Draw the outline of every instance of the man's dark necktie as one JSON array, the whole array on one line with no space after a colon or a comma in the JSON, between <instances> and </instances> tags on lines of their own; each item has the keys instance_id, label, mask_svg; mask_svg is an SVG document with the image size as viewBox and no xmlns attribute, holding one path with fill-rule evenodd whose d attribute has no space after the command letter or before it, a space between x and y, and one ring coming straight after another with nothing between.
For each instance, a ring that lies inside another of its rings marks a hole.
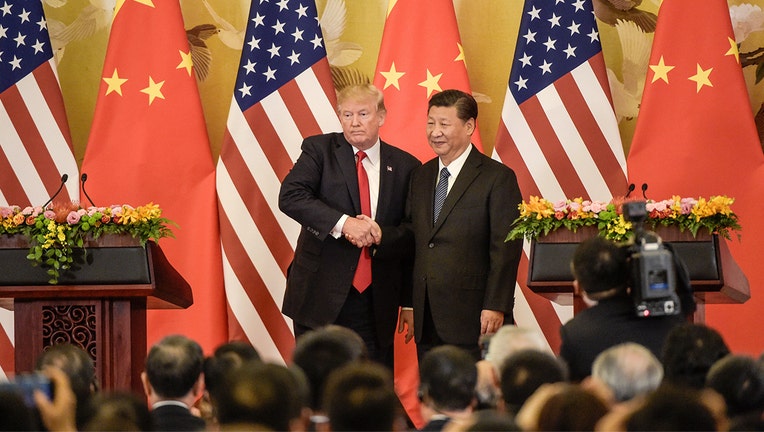
<instances>
[{"instance_id":1,"label":"man's dark necktie","mask_svg":"<svg viewBox=\"0 0 764 432\"><path fill-rule=\"evenodd\" d=\"M440 176L435 192L434 199L433 226L437 221L440 213L448 192L448 180L450 173L445 166L440 172Z\"/></svg>"}]
</instances>

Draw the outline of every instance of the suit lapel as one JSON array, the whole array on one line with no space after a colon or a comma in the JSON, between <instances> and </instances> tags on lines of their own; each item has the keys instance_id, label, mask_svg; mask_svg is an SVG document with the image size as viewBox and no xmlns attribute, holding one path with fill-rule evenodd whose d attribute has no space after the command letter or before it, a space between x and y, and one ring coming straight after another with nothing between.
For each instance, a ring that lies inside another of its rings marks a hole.
<instances>
[{"instance_id":1,"label":"suit lapel","mask_svg":"<svg viewBox=\"0 0 764 432\"><path fill-rule=\"evenodd\" d=\"M395 166L387 144L380 140L380 161L379 172L380 178L376 212L376 221L385 222L387 217L386 210L390 208L391 200L391 192Z\"/></svg>"},{"instance_id":2,"label":"suit lapel","mask_svg":"<svg viewBox=\"0 0 764 432\"><path fill-rule=\"evenodd\" d=\"M454 184L448 194L441 210L438 220L433 228L433 235L441 227L454 207L480 173L480 167L482 164L481 155L474 147L470 146L470 153L461 170ZM430 202L430 215L432 215L432 210L434 195L434 186L433 184Z\"/></svg>"},{"instance_id":3,"label":"suit lapel","mask_svg":"<svg viewBox=\"0 0 764 432\"><path fill-rule=\"evenodd\" d=\"M357 215L361 213L360 196L358 185L358 180L355 165L355 159L352 146L347 142L342 134L337 134L334 155L343 177L344 177L350 199Z\"/></svg>"}]
</instances>

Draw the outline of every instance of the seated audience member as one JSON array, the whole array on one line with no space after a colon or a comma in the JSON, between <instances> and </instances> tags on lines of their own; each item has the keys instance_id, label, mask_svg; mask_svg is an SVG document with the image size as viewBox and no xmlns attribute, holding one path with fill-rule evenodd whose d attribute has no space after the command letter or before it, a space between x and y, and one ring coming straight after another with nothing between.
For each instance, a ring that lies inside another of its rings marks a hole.
<instances>
[{"instance_id":1,"label":"seated audience member","mask_svg":"<svg viewBox=\"0 0 764 432\"><path fill-rule=\"evenodd\" d=\"M325 383L332 371L352 362L364 361L365 348L362 339L351 330L337 326L328 326L309 331L297 338L295 348L293 352L293 363L300 368L307 378L310 388L311 401L309 406L313 411L312 422L321 423L328 420L322 412L322 399Z\"/></svg>"},{"instance_id":2,"label":"seated audience member","mask_svg":"<svg viewBox=\"0 0 764 432\"><path fill-rule=\"evenodd\" d=\"M707 374L712 365L730 353L729 349L722 337L716 330L701 324L685 323L672 330L666 339L661 359L664 369L664 381L672 384L688 386L693 388L700 389L704 387Z\"/></svg>"},{"instance_id":3,"label":"seated audience member","mask_svg":"<svg viewBox=\"0 0 764 432\"><path fill-rule=\"evenodd\" d=\"M204 380L205 388L204 394L197 404L202 416L209 425L214 425L217 421L213 402L217 399L216 394L222 385L223 378L225 374L236 369L244 363L253 360L260 360L260 356L256 350L249 342L239 341L231 341L218 346L215 350L212 356L205 358L203 365Z\"/></svg>"},{"instance_id":4,"label":"seated audience member","mask_svg":"<svg viewBox=\"0 0 764 432\"><path fill-rule=\"evenodd\" d=\"M76 420L78 426L82 425L84 411L89 399L98 389L94 360L84 349L70 343L59 343L46 348L38 358L36 364L36 370L41 370L48 366L53 366L59 368L68 376L71 387L77 399Z\"/></svg>"},{"instance_id":5,"label":"seated audience member","mask_svg":"<svg viewBox=\"0 0 764 432\"><path fill-rule=\"evenodd\" d=\"M591 367L597 355L609 347L626 342L635 342L648 348L654 355L659 356L665 339L671 329L684 322L684 315L638 317L635 311L634 303L629 293L628 284L630 274L625 251L614 243L599 237L594 237L581 243L575 251L572 262L572 269L574 277L574 290L584 296L585 300L596 301L595 305L579 313L560 328L561 340L560 356L568 363L570 371L570 380L579 381L591 374Z\"/></svg>"},{"instance_id":6,"label":"seated audience member","mask_svg":"<svg viewBox=\"0 0 764 432\"><path fill-rule=\"evenodd\" d=\"M52 432L68 432L78 430L76 424L76 411L77 399L72 389L68 375L56 367L52 366L46 366L41 372L50 378L53 389L53 398L52 400L40 390L35 390L33 394L34 403L39 413L40 418L45 430Z\"/></svg>"},{"instance_id":7,"label":"seated audience member","mask_svg":"<svg viewBox=\"0 0 764 432\"><path fill-rule=\"evenodd\" d=\"M0 383L0 431L34 431L42 429L40 423L32 409L27 405L21 392L10 383Z\"/></svg>"},{"instance_id":8,"label":"seated audience member","mask_svg":"<svg viewBox=\"0 0 764 432\"><path fill-rule=\"evenodd\" d=\"M521 431L520 427L515 423L513 417L506 412L502 412L492 409L475 410L468 419L462 423L449 423L444 429L444 431L451 432L477 432L484 431L488 432L497 431Z\"/></svg>"},{"instance_id":9,"label":"seated audience member","mask_svg":"<svg viewBox=\"0 0 764 432\"><path fill-rule=\"evenodd\" d=\"M702 431L725 430L727 428L721 428L712 410L703 399L703 394L696 390L686 387L669 385L661 387L649 395L641 405L626 418L625 426L627 431Z\"/></svg>"},{"instance_id":10,"label":"seated audience member","mask_svg":"<svg viewBox=\"0 0 764 432\"><path fill-rule=\"evenodd\" d=\"M606 403L580 386L573 384L562 384L560 391L553 394L543 403L538 413L537 431L593 431L597 422L609 411Z\"/></svg>"},{"instance_id":11,"label":"seated audience member","mask_svg":"<svg viewBox=\"0 0 764 432\"><path fill-rule=\"evenodd\" d=\"M335 431L406 431L406 422L403 417L394 387L392 374L386 367L375 363L357 364L351 363L331 373L327 382L323 399L324 407L323 411L328 415L329 420L328 424L323 424L321 429Z\"/></svg>"},{"instance_id":12,"label":"seated audience member","mask_svg":"<svg viewBox=\"0 0 764 432\"><path fill-rule=\"evenodd\" d=\"M195 431L204 430L206 426L204 420L192 414L190 408L201 397L203 390L203 378L202 371L204 358L201 347L194 341L182 335L172 335L164 338L150 348L146 361L145 370L141 375L144 390L151 408L152 421L156 430L167 431Z\"/></svg>"},{"instance_id":13,"label":"seated audience member","mask_svg":"<svg viewBox=\"0 0 764 432\"><path fill-rule=\"evenodd\" d=\"M566 365L560 360L548 352L531 349L526 349L514 353L507 358L501 368L501 378L500 385L503 403L503 410L511 414L515 415L528 398L543 384L547 384L567 381L568 374Z\"/></svg>"},{"instance_id":14,"label":"seated audience member","mask_svg":"<svg viewBox=\"0 0 764 432\"><path fill-rule=\"evenodd\" d=\"M420 375L419 394L421 405L422 417L428 423L420 430L427 431L438 431L443 429L445 425L452 421L457 422L467 421L476 403L475 390L477 379L477 371L473 356L465 350L451 345L442 345L434 348L427 352L420 363Z\"/></svg>"},{"instance_id":15,"label":"seated audience member","mask_svg":"<svg viewBox=\"0 0 764 432\"><path fill-rule=\"evenodd\" d=\"M505 360L512 354L521 350L528 349L549 352L549 347L543 335L537 331L513 325L505 325L489 338L485 359L477 361L478 379L476 391L478 402L478 409L491 408L496 408L497 404L501 398L500 391L500 369Z\"/></svg>"},{"instance_id":16,"label":"seated audience member","mask_svg":"<svg viewBox=\"0 0 764 432\"><path fill-rule=\"evenodd\" d=\"M624 402L637 396L647 394L658 388L663 378L663 368L659 360L646 348L636 343L628 342L607 349L597 356L592 367L592 377L605 385L612 393L615 402Z\"/></svg>"},{"instance_id":17,"label":"seated audience member","mask_svg":"<svg viewBox=\"0 0 764 432\"><path fill-rule=\"evenodd\" d=\"M144 399L132 393L122 391L110 393L100 393L92 397L88 403L86 419L81 431L142 431L146 432L154 430L150 412Z\"/></svg>"},{"instance_id":18,"label":"seated audience member","mask_svg":"<svg viewBox=\"0 0 764 432\"><path fill-rule=\"evenodd\" d=\"M271 430L278 431L305 430L300 418L300 395L299 384L292 371L280 365L251 361L239 367L235 373L226 374L218 398L218 419L221 430Z\"/></svg>"},{"instance_id":19,"label":"seated audience member","mask_svg":"<svg viewBox=\"0 0 764 432\"><path fill-rule=\"evenodd\" d=\"M706 386L716 391L724 398L727 408L727 414L733 422L739 417L744 416L761 417L764 406L764 365L749 356L739 355L729 355L717 361L709 370L706 379Z\"/></svg>"}]
</instances>

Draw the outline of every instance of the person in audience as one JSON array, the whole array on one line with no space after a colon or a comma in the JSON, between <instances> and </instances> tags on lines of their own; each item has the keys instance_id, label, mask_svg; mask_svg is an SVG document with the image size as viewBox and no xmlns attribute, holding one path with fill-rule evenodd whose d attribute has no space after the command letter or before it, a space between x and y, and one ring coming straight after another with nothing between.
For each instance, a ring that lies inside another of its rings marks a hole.
<instances>
[{"instance_id":1,"label":"person in audience","mask_svg":"<svg viewBox=\"0 0 764 432\"><path fill-rule=\"evenodd\" d=\"M203 368L205 389L202 397L197 404L202 416L209 426L213 425L217 422L215 408L215 402L225 374L236 369L244 363L251 360L255 361L260 359L259 353L256 350L249 342L241 341L231 341L218 346L215 350L212 356L205 358Z\"/></svg>"},{"instance_id":2,"label":"person in audience","mask_svg":"<svg viewBox=\"0 0 764 432\"><path fill-rule=\"evenodd\" d=\"M565 364L550 353L533 349L525 349L514 353L507 358L501 367L501 379L500 384L503 410L511 414L516 414L525 402L538 388L544 384L567 381L568 372Z\"/></svg>"},{"instance_id":3,"label":"person in audience","mask_svg":"<svg viewBox=\"0 0 764 432\"><path fill-rule=\"evenodd\" d=\"M420 373L419 396L421 403L422 418L427 422L421 431L441 431L450 421L460 422L467 421L476 403L475 388L477 381L477 370L473 356L464 349L449 345L443 345L434 348L426 353L420 363Z\"/></svg>"},{"instance_id":4,"label":"person in audience","mask_svg":"<svg viewBox=\"0 0 764 432\"><path fill-rule=\"evenodd\" d=\"M336 327L326 326L303 334L297 338L292 358L293 363L300 368L307 378L310 388L311 401L309 405L313 412L310 420L316 424L328 422L328 418L322 411L322 398L326 381L331 372L349 363L364 361L365 348L361 338L357 336L349 336L347 332L352 330L341 330Z\"/></svg>"},{"instance_id":5,"label":"person in audience","mask_svg":"<svg viewBox=\"0 0 764 432\"><path fill-rule=\"evenodd\" d=\"M720 428L713 412L703 399L702 395L699 391L687 387L666 385L659 388L648 396L642 405L627 417L625 425L627 431L702 431L725 430Z\"/></svg>"},{"instance_id":6,"label":"person in audience","mask_svg":"<svg viewBox=\"0 0 764 432\"><path fill-rule=\"evenodd\" d=\"M562 384L560 391L550 396L543 404L538 414L537 431L593 431L597 422L609 411L606 403L590 392L578 385L570 384Z\"/></svg>"},{"instance_id":7,"label":"person in audience","mask_svg":"<svg viewBox=\"0 0 764 432\"><path fill-rule=\"evenodd\" d=\"M82 425L85 409L89 399L98 389L98 382L96 376L95 364L93 358L82 348L70 343L60 343L48 346L36 360L36 370L40 371L49 366L55 366L67 374L71 386L77 399L76 418L78 427Z\"/></svg>"},{"instance_id":8,"label":"person in audience","mask_svg":"<svg viewBox=\"0 0 764 432\"><path fill-rule=\"evenodd\" d=\"M492 409L483 409L474 411L467 421L462 424L451 423L444 429L449 432L477 432L484 431L488 432L497 431L521 431L520 427L515 423L512 417L508 413L499 411Z\"/></svg>"},{"instance_id":9,"label":"person in audience","mask_svg":"<svg viewBox=\"0 0 764 432\"><path fill-rule=\"evenodd\" d=\"M36 389L33 394L34 403L38 411L42 424L47 431L54 432L72 432L78 430L76 423L76 411L77 401L76 396L72 388L68 374L57 367L53 366L46 366L40 371L50 379L54 390L52 399L40 390Z\"/></svg>"},{"instance_id":10,"label":"person in audience","mask_svg":"<svg viewBox=\"0 0 764 432\"><path fill-rule=\"evenodd\" d=\"M679 315L640 317L636 315L634 303L628 291L629 269L625 250L614 243L598 236L584 241L577 247L572 260L572 269L574 277L574 290L584 296L585 300L596 302L595 305L579 313L561 327L560 331L561 339L560 355L567 363L570 369L570 378L574 381L579 381L590 375L592 364L597 355L609 347L626 342L635 342L648 348L654 355L659 356L665 339L672 329L684 322L684 316Z\"/></svg>"},{"instance_id":11,"label":"person in audience","mask_svg":"<svg viewBox=\"0 0 764 432\"><path fill-rule=\"evenodd\" d=\"M299 384L292 371L284 366L256 361L249 361L242 365L233 373L225 374L224 385L219 393L217 410L221 431L251 430L268 430L281 431L304 430L304 425L301 420L301 398Z\"/></svg>"},{"instance_id":12,"label":"person in audience","mask_svg":"<svg viewBox=\"0 0 764 432\"><path fill-rule=\"evenodd\" d=\"M478 402L477 409L496 408L498 403L501 399L500 382L500 369L506 359L512 354L521 350L530 349L547 352L551 352L543 335L538 331L514 325L504 325L494 334L490 337L487 347L485 358L477 362L478 376L476 391Z\"/></svg>"},{"instance_id":13,"label":"person in audience","mask_svg":"<svg viewBox=\"0 0 764 432\"><path fill-rule=\"evenodd\" d=\"M661 359L664 369L664 381L677 385L683 385L698 389L704 388L706 375L713 364L730 353L729 349L722 336L714 329L703 324L685 323L670 331L666 339Z\"/></svg>"},{"instance_id":14,"label":"person in audience","mask_svg":"<svg viewBox=\"0 0 764 432\"><path fill-rule=\"evenodd\" d=\"M388 369L380 365L373 363L362 364L358 363L351 363L333 372L329 377L323 398L324 407L323 411L328 415L329 420L328 424L323 424L320 430L343 431L406 431L406 426L394 388L392 375Z\"/></svg>"},{"instance_id":15,"label":"person in audience","mask_svg":"<svg viewBox=\"0 0 764 432\"><path fill-rule=\"evenodd\" d=\"M727 408L727 414L734 423L738 418L749 417L758 418L760 423L764 409L764 365L753 358L745 355L735 355L731 354L719 360L709 369L706 379L706 386L716 391L724 398Z\"/></svg>"},{"instance_id":16,"label":"person in audience","mask_svg":"<svg viewBox=\"0 0 764 432\"><path fill-rule=\"evenodd\" d=\"M627 342L607 349L597 356L592 367L592 378L602 383L611 391L614 401L620 403L641 395L648 394L658 388L663 378L663 368L659 360L647 348L632 342Z\"/></svg>"},{"instance_id":17,"label":"person in audience","mask_svg":"<svg viewBox=\"0 0 764 432\"><path fill-rule=\"evenodd\" d=\"M41 430L41 426L39 420L31 407L27 405L21 392L11 383L0 383L0 431L30 431Z\"/></svg>"},{"instance_id":18,"label":"person in audience","mask_svg":"<svg viewBox=\"0 0 764 432\"><path fill-rule=\"evenodd\" d=\"M134 393L119 391L108 393L100 393L93 396L88 402L86 421L80 431L142 431L146 432L155 430L153 424L150 411L145 400Z\"/></svg>"},{"instance_id":19,"label":"person in audience","mask_svg":"<svg viewBox=\"0 0 764 432\"><path fill-rule=\"evenodd\" d=\"M202 370L204 358L201 348L198 343L182 335L169 335L150 348L146 361L145 370L141 375L144 390L151 409L152 422L157 430L168 431L200 431L206 428L205 420L191 413L190 408L201 397L204 387Z\"/></svg>"}]
</instances>

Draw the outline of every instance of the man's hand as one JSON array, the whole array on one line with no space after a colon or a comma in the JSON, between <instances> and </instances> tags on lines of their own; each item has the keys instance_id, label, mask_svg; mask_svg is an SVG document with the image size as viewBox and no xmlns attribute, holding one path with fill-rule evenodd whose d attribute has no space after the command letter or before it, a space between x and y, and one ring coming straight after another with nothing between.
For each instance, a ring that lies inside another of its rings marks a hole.
<instances>
[{"instance_id":1,"label":"man's hand","mask_svg":"<svg viewBox=\"0 0 764 432\"><path fill-rule=\"evenodd\" d=\"M76 403L76 398L72 390L68 376L62 371L55 367L48 367L43 371L51 380L54 390L54 397L52 401L38 389L34 390L33 397L40 414L42 421L47 429L54 432L69 431L76 431L75 417Z\"/></svg>"},{"instance_id":2,"label":"man's hand","mask_svg":"<svg viewBox=\"0 0 764 432\"><path fill-rule=\"evenodd\" d=\"M370 232L373 238L374 244L379 245L381 241L382 236L382 232L380 227L375 220L365 215L362 214L357 216L358 219L369 222L371 224L371 228Z\"/></svg>"},{"instance_id":3,"label":"man's hand","mask_svg":"<svg viewBox=\"0 0 764 432\"><path fill-rule=\"evenodd\" d=\"M406 332L405 337L405 343L409 343L414 336L414 318L412 309L402 309L399 316L398 333L403 333L405 328Z\"/></svg>"},{"instance_id":4,"label":"man's hand","mask_svg":"<svg viewBox=\"0 0 764 432\"><path fill-rule=\"evenodd\" d=\"M495 333L503 325L504 321L504 313L500 311L487 310L485 308L481 313L481 335Z\"/></svg>"},{"instance_id":5,"label":"man's hand","mask_svg":"<svg viewBox=\"0 0 764 432\"><path fill-rule=\"evenodd\" d=\"M360 248L371 246L374 242L374 237L372 233L372 224L369 222L371 219L364 220L357 218L348 217L343 226L342 231L343 236L353 245Z\"/></svg>"}]
</instances>

